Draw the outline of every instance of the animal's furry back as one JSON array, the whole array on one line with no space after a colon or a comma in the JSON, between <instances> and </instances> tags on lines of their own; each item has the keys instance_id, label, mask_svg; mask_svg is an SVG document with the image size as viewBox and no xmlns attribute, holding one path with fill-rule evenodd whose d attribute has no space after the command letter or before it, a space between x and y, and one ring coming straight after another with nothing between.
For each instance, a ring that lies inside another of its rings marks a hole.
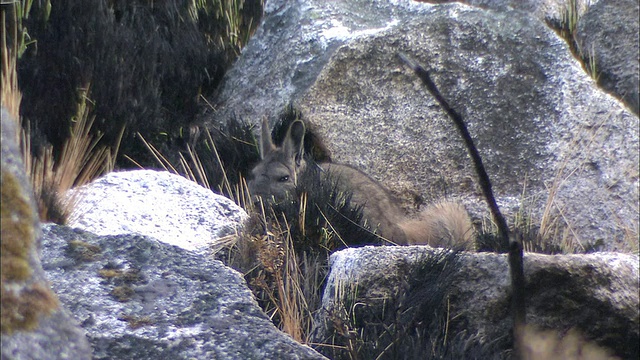
<instances>
[{"instance_id":1,"label":"animal's furry back","mask_svg":"<svg viewBox=\"0 0 640 360\"><path fill-rule=\"evenodd\" d=\"M353 193L353 202L363 206L363 215L369 221L372 228L376 228L381 236L397 244L404 245L421 245L428 244L435 247L443 247L470 250L474 250L473 233L473 227L467 211L461 204L450 201L443 201L430 206L419 214L416 218L408 218L399 207L396 200L376 181L360 171L346 165L332 163L319 164L326 172L338 177L346 188Z\"/></svg>"},{"instance_id":2,"label":"animal's furry back","mask_svg":"<svg viewBox=\"0 0 640 360\"><path fill-rule=\"evenodd\" d=\"M376 229L379 235L395 243L401 244L405 244L407 241L405 233L399 225L405 217L397 205L395 199L377 182L362 172L356 169L346 165L331 163L322 163L318 165L329 175L336 178L340 181L340 185L352 193L352 202L363 207L363 216L369 223L372 229Z\"/></svg>"}]
</instances>

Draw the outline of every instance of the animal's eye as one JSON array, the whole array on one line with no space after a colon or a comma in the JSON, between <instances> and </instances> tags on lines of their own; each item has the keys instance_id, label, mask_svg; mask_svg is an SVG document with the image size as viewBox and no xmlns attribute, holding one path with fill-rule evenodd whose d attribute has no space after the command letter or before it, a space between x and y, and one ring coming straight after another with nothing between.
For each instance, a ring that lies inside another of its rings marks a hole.
<instances>
[{"instance_id":1,"label":"animal's eye","mask_svg":"<svg viewBox=\"0 0 640 360\"><path fill-rule=\"evenodd\" d=\"M289 180L289 176L287 175L285 176L283 176L278 179L279 182L287 182Z\"/></svg>"}]
</instances>

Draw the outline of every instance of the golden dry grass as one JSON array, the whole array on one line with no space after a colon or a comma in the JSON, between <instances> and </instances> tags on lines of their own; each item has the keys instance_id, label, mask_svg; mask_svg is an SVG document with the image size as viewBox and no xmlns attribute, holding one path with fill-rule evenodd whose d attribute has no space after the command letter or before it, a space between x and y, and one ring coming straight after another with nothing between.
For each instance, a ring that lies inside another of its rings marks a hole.
<instances>
[{"instance_id":1,"label":"golden dry grass","mask_svg":"<svg viewBox=\"0 0 640 360\"><path fill-rule=\"evenodd\" d=\"M41 220L65 224L68 220L73 210L76 199L66 195L73 186L81 186L102 174L113 170L115 163L115 159L119 146L119 141L110 148L99 145L100 135L93 135L91 131L94 119L89 119L91 108L89 97L90 91L88 85L85 89L81 89L81 100L78 106L71 130L71 135L63 146L58 158L54 159L54 149L50 146L40 149L38 154L34 156L34 151L31 147L30 135L30 128L23 129L17 141L21 142L24 165L27 174L31 181ZM2 106L7 109L14 121L20 122L20 108L22 96L18 87L18 79L16 70L17 62L17 40L13 39L14 48L8 48L6 37L10 34L5 34L2 39ZM2 12L2 25L5 29L5 13ZM119 139L125 130L122 129Z\"/></svg>"},{"instance_id":2,"label":"golden dry grass","mask_svg":"<svg viewBox=\"0 0 640 360\"><path fill-rule=\"evenodd\" d=\"M54 150L52 146L47 146L34 156L31 147L29 129L24 130L22 136L23 154L27 173L31 180L38 205L41 220L54 222L60 224L66 224L74 211L78 199L76 195L69 196L69 190L74 187L84 185L101 175L112 171L115 166L115 160L124 129L120 132L118 140L111 148L99 144L102 135L92 135L93 118L89 118L91 110L91 103L88 97L90 91L88 87L80 90L82 100L78 103L77 112L72 121L71 134L63 146L58 157L54 157Z\"/></svg>"}]
</instances>

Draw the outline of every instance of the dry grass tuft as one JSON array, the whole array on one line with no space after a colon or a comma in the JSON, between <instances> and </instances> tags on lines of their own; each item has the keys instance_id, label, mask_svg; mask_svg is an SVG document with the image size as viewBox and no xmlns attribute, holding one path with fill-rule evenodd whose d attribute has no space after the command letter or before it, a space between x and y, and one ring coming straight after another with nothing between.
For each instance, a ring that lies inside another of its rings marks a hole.
<instances>
[{"instance_id":1,"label":"dry grass tuft","mask_svg":"<svg viewBox=\"0 0 640 360\"><path fill-rule=\"evenodd\" d=\"M326 278L328 253L318 253L295 250L290 224L284 219L280 220L273 214L267 216L265 208L261 203L252 213L250 222L232 250L234 254L229 265L238 269L244 273L246 279L264 310L277 326L296 340L303 343L309 343L309 338L313 324L313 313L319 306L321 299L321 289Z\"/></svg>"},{"instance_id":2,"label":"dry grass tuft","mask_svg":"<svg viewBox=\"0 0 640 360\"><path fill-rule=\"evenodd\" d=\"M591 6L592 0L568 0L558 27L558 32L567 42L573 54L581 63L584 70L595 80L599 81L599 75L595 58L595 48L585 49L581 46L576 34L579 21L582 16L588 9Z\"/></svg>"},{"instance_id":3,"label":"dry grass tuft","mask_svg":"<svg viewBox=\"0 0 640 360\"><path fill-rule=\"evenodd\" d=\"M18 88L18 83L16 69L16 64L17 60L16 55L17 50L15 47L11 49L8 48L6 36L2 36L2 65L1 94L2 106L7 109L7 110L14 119L19 119L19 109L22 96ZM2 16L2 29L6 29L6 26L3 11Z\"/></svg>"},{"instance_id":4,"label":"dry grass tuft","mask_svg":"<svg viewBox=\"0 0 640 360\"><path fill-rule=\"evenodd\" d=\"M192 2L189 10L191 17L197 21L200 12L208 13L210 12L214 13L216 18L224 29L218 37L210 40L218 43L228 53L236 57L239 56L241 49L245 46L258 24L253 22L254 18L248 15L245 8L247 5L245 0L200 0ZM260 1L256 4L260 9L264 9L264 1Z\"/></svg>"},{"instance_id":5,"label":"dry grass tuft","mask_svg":"<svg viewBox=\"0 0 640 360\"><path fill-rule=\"evenodd\" d=\"M94 120L88 118L92 108L88 96L90 92L88 87L81 90L81 101L78 105L77 113L72 120L71 135L64 144L58 160L54 158L52 145L47 146L34 156L31 148L29 128L22 132L22 144L24 160L27 173L31 180L38 206L41 221L67 224L78 200L76 196L67 196L70 189L75 186L82 186L101 175L113 170L121 138L124 132L124 127L116 144L111 148L97 145L102 135L92 135L91 130Z\"/></svg>"}]
</instances>

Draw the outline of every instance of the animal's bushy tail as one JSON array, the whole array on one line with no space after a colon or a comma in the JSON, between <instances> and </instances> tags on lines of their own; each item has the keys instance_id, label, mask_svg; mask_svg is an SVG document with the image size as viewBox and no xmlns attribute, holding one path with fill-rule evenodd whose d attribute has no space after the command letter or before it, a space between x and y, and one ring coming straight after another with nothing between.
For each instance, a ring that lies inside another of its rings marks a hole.
<instances>
[{"instance_id":1,"label":"animal's bushy tail","mask_svg":"<svg viewBox=\"0 0 640 360\"><path fill-rule=\"evenodd\" d=\"M463 250L475 250L474 235L474 229L468 213L462 204L451 201L443 201L431 205L421 212L418 217L401 222L400 226L405 233L408 245L422 245L427 244L434 247L438 247L451 248Z\"/></svg>"}]
</instances>

